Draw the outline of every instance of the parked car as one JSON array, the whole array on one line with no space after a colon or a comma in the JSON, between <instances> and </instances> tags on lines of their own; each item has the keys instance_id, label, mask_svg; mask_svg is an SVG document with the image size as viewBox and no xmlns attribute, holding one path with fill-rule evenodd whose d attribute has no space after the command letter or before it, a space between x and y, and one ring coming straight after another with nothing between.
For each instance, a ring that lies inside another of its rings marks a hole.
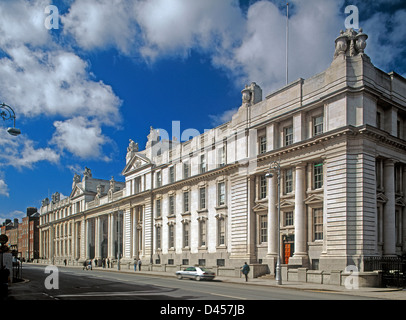
<instances>
[{"instance_id":1,"label":"parked car","mask_svg":"<svg viewBox=\"0 0 406 320\"><path fill-rule=\"evenodd\" d=\"M203 280L213 280L215 276L215 273L205 268L199 267L195 266L197 267L188 267L183 270L178 271L176 272L176 276L180 279L186 278L190 278L194 279L198 281Z\"/></svg>"}]
</instances>

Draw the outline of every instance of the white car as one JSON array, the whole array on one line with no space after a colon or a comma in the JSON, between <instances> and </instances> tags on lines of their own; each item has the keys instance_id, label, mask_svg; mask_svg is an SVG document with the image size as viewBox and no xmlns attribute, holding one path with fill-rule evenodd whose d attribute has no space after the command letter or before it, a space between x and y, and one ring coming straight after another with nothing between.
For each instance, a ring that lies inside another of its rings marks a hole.
<instances>
[{"instance_id":1,"label":"white car","mask_svg":"<svg viewBox=\"0 0 406 320\"><path fill-rule=\"evenodd\" d=\"M176 277L177 275L178 279L189 278L194 279L198 281L205 279L208 280L213 280L215 276L215 273L207 269L200 267L195 266L197 267L188 267L183 270L179 271L176 272Z\"/></svg>"}]
</instances>

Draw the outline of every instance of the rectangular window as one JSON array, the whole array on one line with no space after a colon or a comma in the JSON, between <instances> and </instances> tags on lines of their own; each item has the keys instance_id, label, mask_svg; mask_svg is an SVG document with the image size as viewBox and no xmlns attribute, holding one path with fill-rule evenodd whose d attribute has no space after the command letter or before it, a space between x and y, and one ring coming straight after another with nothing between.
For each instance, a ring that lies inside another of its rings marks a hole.
<instances>
[{"instance_id":1,"label":"rectangular window","mask_svg":"<svg viewBox=\"0 0 406 320\"><path fill-rule=\"evenodd\" d=\"M218 167L222 167L225 166L226 162L226 157L225 146L223 146L218 149Z\"/></svg>"},{"instance_id":2,"label":"rectangular window","mask_svg":"<svg viewBox=\"0 0 406 320\"><path fill-rule=\"evenodd\" d=\"M313 176L314 184L314 189L318 189L323 187L323 163L318 163L314 164Z\"/></svg>"},{"instance_id":3,"label":"rectangular window","mask_svg":"<svg viewBox=\"0 0 406 320\"><path fill-rule=\"evenodd\" d=\"M218 184L218 197L217 202L218 206L222 206L226 204L226 201L225 184L226 183L222 182Z\"/></svg>"},{"instance_id":4,"label":"rectangular window","mask_svg":"<svg viewBox=\"0 0 406 320\"><path fill-rule=\"evenodd\" d=\"M190 211L189 204L189 192L184 192L183 195L183 212L188 212Z\"/></svg>"},{"instance_id":5,"label":"rectangular window","mask_svg":"<svg viewBox=\"0 0 406 320\"><path fill-rule=\"evenodd\" d=\"M169 215L174 215L175 213L175 201L174 196L169 196Z\"/></svg>"},{"instance_id":6,"label":"rectangular window","mask_svg":"<svg viewBox=\"0 0 406 320\"><path fill-rule=\"evenodd\" d=\"M206 208L206 189L207 188L203 187L199 189L199 209L201 210Z\"/></svg>"},{"instance_id":7,"label":"rectangular window","mask_svg":"<svg viewBox=\"0 0 406 320\"><path fill-rule=\"evenodd\" d=\"M289 126L284 128L284 145L287 146L292 144L293 142L293 126Z\"/></svg>"},{"instance_id":8,"label":"rectangular window","mask_svg":"<svg viewBox=\"0 0 406 320\"><path fill-rule=\"evenodd\" d=\"M219 220L218 218L218 245L225 245L225 220L224 218L220 218Z\"/></svg>"},{"instance_id":9,"label":"rectangular window","mask_svg":"<svg viewBox=\"0 0 406 320\"><path fill-rule=\"evenodd\" d=\"M322 240L323 238L323 210L322 208L318 208L313 210L313 220L314 236L314 240Z\"/></svg>"},{"instance_id":10,"label":"rectangular window","mask_svg":"<svg viewBox=\"0 0 406 320\"><path fill-rule=\"evenodd\" d=\"M137 193L141 192L141 179L142 178L138 177L134 179L134 192Z\"/></svg>"},{"instance_id":11,"label":"rectangular window","mask_svg":"<svg viewBox=\"0 0 406 320\"><path fill-rule=\"evenodd\" d=\"M160 249L161 247L161 229L160 227L156 227L156 249Z\"/></svg>"},{"instance_id":12,"label":"rectangular window","mask_svg":"<svg viewBox=\"0 0 406 320\"><path fill-rule=\"evenodd\" d=\"M376 114L376 126L379 130L381 127L381 114L382 113L378 112Z\"/></svg>"},{"instance_id":13,"label":"rectangular window","mask_svg":"<svg viewBox=\"0 0 406 320\"><path fill-rule=\"evenodd\" d=\"M201 155L200 158L200 173L205 173L206 171L206 164L205 155Z\"/></svg>"},{"instance_id":14,"label":"rectangular window","mask_svg":"<svg viewBox=\"0 0 406 320\"><path fill-rule=\"evenodd\" d=\"M162 217L161 216L161 200L159 199L157 200L156 201L156 218Z\"/></svg>"},{"instance_id":15,"label":"rectangular window","mask_svg":"<svg viewBox=\"0 0 406 320\"><path fill-rule=\"evenodd\" d=\"M190 225L188 223L184 223L183 226L183 247L189 247L189 239Z\"/></svg>"},{"instance_id":16,"label":"rectangular window","mask_svg":"<svg viewBox=\"0 0 406 320\"><path fill-rule=\"evenodd\" d=\"M172 165L169 169L169 181L170 183L174 183L175 181L175 167L173 166Z\"/></svg>"},{"instance_id":17,"label":"rectangular window","mask_svg":"<svg viewBox=\"0 0 406 320\"><path fill-rule=\"evenodd\" d=\"M383 182L383 173L382 175L383 169L383 161L380 159L376 159L376 180L377 188L379 189L383 187L382 180Z\"/></svg>"},{"instance_id":18,"label":"rectangular window","mask_svg":"<svg viewBox=\"0 0 406 320\"><path fill-rule=\"evenodd\" d=\"M259 195L259 199L265 199L267 196L267 179L264 174L263 176L260 176L260 186Z\"/></svg>"},{"instance_id":19,"label":"rectangular window","mask_svg":"<svg viewBox=\"0 0 406 320\"><path fill-rule=\"evenodd\" d=\"M400 138L401 138L401 123L398 119L397 121L397 137Z\"/></svg>"},{"instance_id":20,"label":"rectangular window","mask_svg":"<svg viewBox=\"0 0 406 320\"><path fill-rule=\"evenodd\" d=\"M206 220L203 219L199 221L199 245L201 246L205 246L206 244Z\"/></svg>"},{"instance_id":21,"label":"rectangular window","mask_svg":"<svg viewBox=\"0 0 406 320\"><path fill-rule=\"evenodd\" d=\"M190 167L188 162L184 162L183 165L183 177L184 179L189 177L190 175Z\"/></svg>"},{"instance_id":22,"label":"rectangular window","mask_svg":"<svg viewBox=\"0 0 406 320\"><path fill-rule=\"evenodd\" d=\"M162 185L162 180L161 173L160 171L156 173L156 186L159 187Z\"/></svg>"},{"instance_id":23,"label":"rectangular window","mask_svg":"<svg viewBox=\"0 0 406 320\"><path fill-rule=\"evenodd\" d=\"M226 266L225 265L225 259L217 259L217 263L216 261L217 266L222 267Z\"/></svg>"},{"instance_id":24,"label":"rectangular window","mask_svg":"<svg viewBox=\"0 0 406 320\"><path fill-rule=\"evenodd\" d=\"M292 169L286 169L284 172L284 185L285 193L291 193L293 190L293 173Z\"/></svg>"},{"instance_id":25,"label":"rectangular window","mask_svg":"<svg viewBox=\"0 0 406 320\"><path fill-rule=\"evenodd\" d=\"M260 232L260 243L264 243L267 242L268 228L268 226L267 215L261 215L259 216Z\"/></svg>"},{"instance_id":26,"label":"rectangular window","mask_svg":"<svg viewBox=\"0 0 406 320\"><path fill-rule=\"evenodd\" d=\"M323 115L316 117L313 118L313 136L315 136L319 135L323 133Z\"/></svg>"},{"instance_id":27,"label":"rectangular window","mask_svg":"<svg viewBox=\"0 0 406 320\"><path fill-rule=\"evenodd\" d=\"M283 225L288 226L293 226L294 224L294 216L293 212L285 212L285 224Z\"/></svg>"},{"instance_id":28,"label":"rectangular window","mask_svg":"<svg viewBox=\"0 0 406 320\"><path fill-rule=\"evenodd\" d=\"M403 178L402 172L403 167L399 165L395 165L394 175L395 181L394 180L395 188L395 192L397 193L401 193L403 188L403 186L402 182Z\"/></svg>"},{"instance_id":29,"label":"rectangular window","mask_svg":"<svg viewBox=\"0 0 406 320\"><path fill-rule=\"evenodd\" d=\"M262 136L260 137L259 138L259 154L261 154L266 153L267 149L266 143L267 144L266 136Z\"/></svg>"},{"instance_id":30,"label":"rectangular window","mask_svg":"<svg viewBox=\"0 0 406 320\"><path fill-rule=\"evenodd\" d=\"M174 248L174 225L172 224L171 223L168 227L168 244L169 248Z\"/></svg>"}]
</instances>

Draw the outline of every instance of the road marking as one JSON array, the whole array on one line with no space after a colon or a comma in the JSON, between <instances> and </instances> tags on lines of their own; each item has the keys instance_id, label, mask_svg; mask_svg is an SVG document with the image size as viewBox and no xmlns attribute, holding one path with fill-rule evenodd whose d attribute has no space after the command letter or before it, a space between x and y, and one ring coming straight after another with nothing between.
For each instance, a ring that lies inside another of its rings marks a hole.
<instances>
[{"instance_id":1,"label":"road marking","mask_svg":"<svg viewBox=\"0 0 406 320\"><path fill-rule=\"evenodd\" d=\"M173 291L171 290L168 291L139 291L117 292L91 292L72 294L64 294L56 296L59 298L80 297L94 297L115 296L136 296L155 295L159 295L163 293L168 293Z\"/></svg>"},{"instance_id":2,"label":"road marking","mask_svg":"<svg viewBox=\"0 0 406 320\"><path fill-rule=\"evenodd\" d=\"M213 293L209 293L216 296L220 296L229 298L243 300L247 300L247 298L233 296L220 294Z\"/></svg>"}]
</instances>

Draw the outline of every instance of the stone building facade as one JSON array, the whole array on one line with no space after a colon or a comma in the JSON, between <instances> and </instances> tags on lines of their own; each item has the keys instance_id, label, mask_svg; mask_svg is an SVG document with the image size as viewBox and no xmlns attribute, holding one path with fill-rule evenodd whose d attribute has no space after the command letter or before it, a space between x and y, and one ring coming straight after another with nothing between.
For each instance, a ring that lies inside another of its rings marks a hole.
<instances>
[{"instance_id":1,"label":"stone building facade","mask_svg":"<svg viewBox=\"0 0 406 320\"><path fill-rule=\"evenodd\" d=\"M261 88L254 82L242 89L242 104L230 121L183 142L167 139L165 134L152 128L145 149L139 152L137 144L131 140L127 150L126 163L122 172L126 183L93 179L89 170L82 177L75 176L70 197L60 200L56 194L51 201L45 200L41 209L40 226L40 256L47 260L64 259L81 263L84 259L121 258L121 263L131 263L136 258L151 268L197 264L216 267L219 271L239 267L246 261L252 264L259 273L274 273L276 257L280 250L282 262L290 268L305 268L324 271L341 270L352 264L363 272L365 257L395 256L406 252L406 80L394 72L386 73L376 68L364 52L367 36L361 31L345 30L336 40L333 61L326 70L308 79L299 79L264 97ZM280 176L265 177L274 162L280 167ZM278 197L280 201L280 226L277 225Z\"/></svg>"}]
</instances>

